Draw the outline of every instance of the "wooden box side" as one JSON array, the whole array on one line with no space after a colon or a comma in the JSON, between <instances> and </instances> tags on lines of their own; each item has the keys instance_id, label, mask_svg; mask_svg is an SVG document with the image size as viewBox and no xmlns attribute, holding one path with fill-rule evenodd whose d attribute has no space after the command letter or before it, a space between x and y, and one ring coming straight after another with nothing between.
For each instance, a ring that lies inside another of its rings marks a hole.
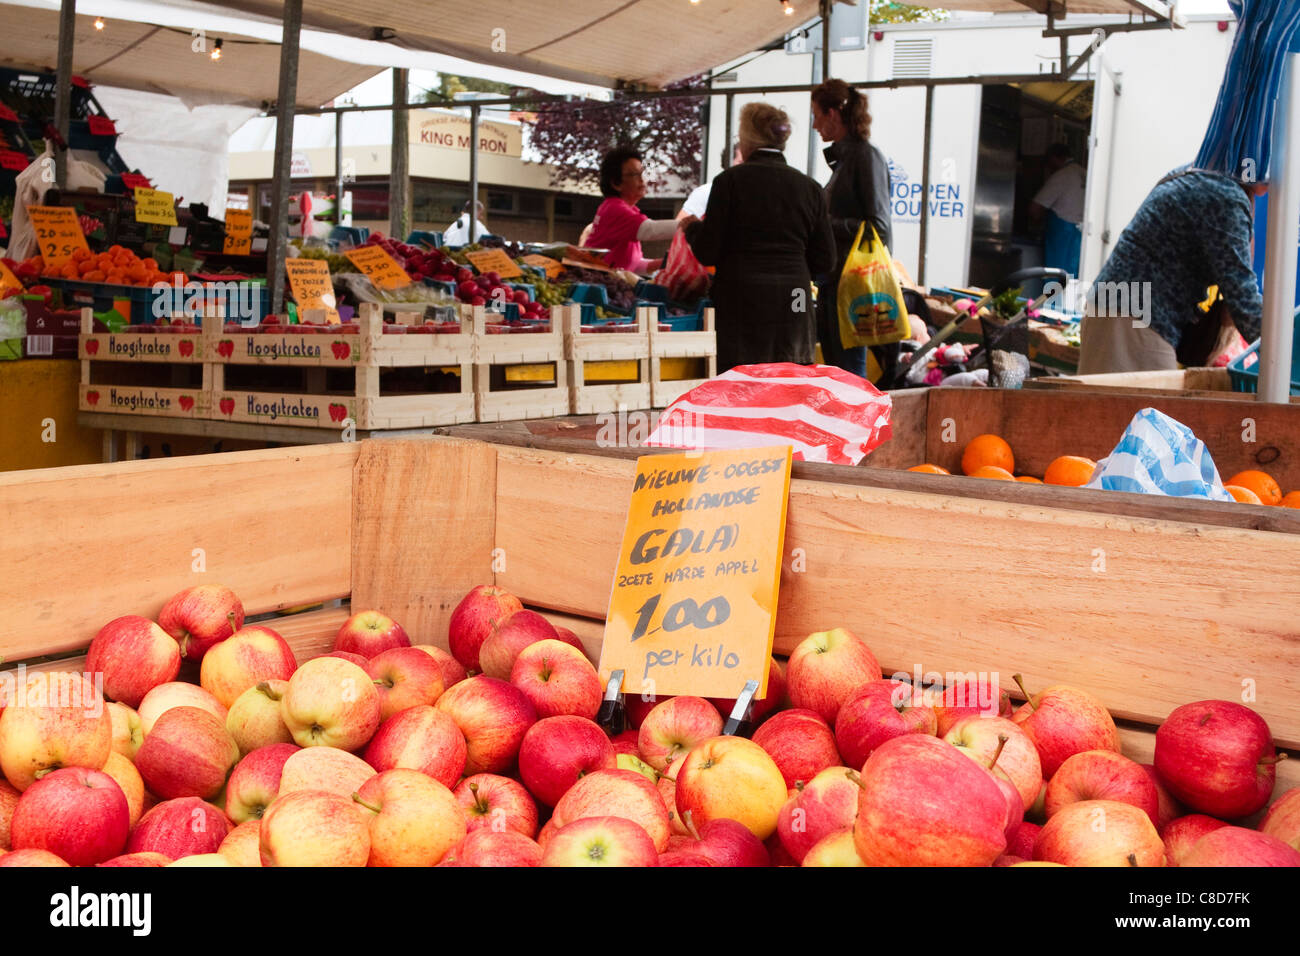
<instances>
[{"instance_id":1,"label":"wooden box side","mask_svg":"<svg viewBox=\"0 0 1300 956\"><path fill-rule=\"evenodd\" d=\"M338 444L29 471L0 475L0 512L6 516L6 533L0 540L0 599L7 611L0 618L0 656L10 661L85 648L110 617L134 613L155 619L164 602L183 588L199 584L225 584L239 595L249 615L346 596L351 588L352 474L358 446Z\"/></svg>"},{"instance_id":2,"label":"wooden box side","mask_svg":"<svg viewBox=\"0 0 1300 956\"><path fill-rule=\"evenodd\" d=\"M1280 745L1300 746L1300 646L1294 638L1294 609L1300 602L1300 535L1216 527L797 479L792 484L775 648L787 654L807 633L845 625L868 641L888 673L994 671L1023 674L1031 691L1059 682L1081 686L1098 696L1116 715L1155 725L1179 704L1207 698L1238 699L1247 680ZM634 462L505 447L498 452L497 543L511 558L496 580L527 603L590 618L605 617ZM1249 554L1250 560L1225 561L1223 556Z\"/></svg>"}]
</instances>

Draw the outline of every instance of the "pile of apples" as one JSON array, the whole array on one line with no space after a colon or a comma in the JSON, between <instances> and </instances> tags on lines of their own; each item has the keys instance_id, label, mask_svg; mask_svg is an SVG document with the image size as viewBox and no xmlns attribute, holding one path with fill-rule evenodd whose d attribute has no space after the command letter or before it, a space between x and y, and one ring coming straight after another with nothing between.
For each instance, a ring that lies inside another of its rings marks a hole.
<instances>
[{"instance_id":1,"label":"pile of apples","mask_svg":"<svg viewBox=\"0 0 1300 956\"><path fill-rule=\"evenodd\" d=\"M357 612L341 626L330 654L301 662L271 626L245 623L243 605L229 588L204 584L167 600L156 620L130 614L106 623L89 647L85 674L31 674L0 701L0 866L457 866L1300 865L1300 788L1278 798L1255 830L1238 824L1271 800L1277 759L1265 721L1239 703L1207 700L1177 708L1157 732L1153 767L1121 756L1118 732L1106 708L1083 689L1049 686L1015 711L995 678L938 693L884 677L871 648L844 628L812 634L796 647L785 668L771 660L766 696L752 705L753 739L721 734L733 701L686 697L626 701L632 729L611 738L594 721L603 698L601 680L579 639L496 586L477 586L458 604L450 620L446 649L416 644L399 624L379 611ZM198 684L177 680L185 661L197 664Z\"/></svg>"}]
</instances>

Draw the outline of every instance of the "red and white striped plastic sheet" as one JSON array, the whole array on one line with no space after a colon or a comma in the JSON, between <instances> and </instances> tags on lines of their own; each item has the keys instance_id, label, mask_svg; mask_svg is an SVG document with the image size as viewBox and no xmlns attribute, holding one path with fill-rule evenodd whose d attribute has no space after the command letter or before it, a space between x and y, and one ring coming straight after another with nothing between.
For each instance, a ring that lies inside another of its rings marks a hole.
<instances>
[{"instance_id":1,"label":"red and white striped plastic sheet","mask_svg":"<svg viewBox=\"0 0 1300 956\"><path fill-rule=\"evenodd\" d=\"M666 408L644 445L705 450L791 444L794 460L854 465L891 436L891 398L857 375L830 366L778 363L736 367L694 388Z\"/></svg>"}]
</instances>

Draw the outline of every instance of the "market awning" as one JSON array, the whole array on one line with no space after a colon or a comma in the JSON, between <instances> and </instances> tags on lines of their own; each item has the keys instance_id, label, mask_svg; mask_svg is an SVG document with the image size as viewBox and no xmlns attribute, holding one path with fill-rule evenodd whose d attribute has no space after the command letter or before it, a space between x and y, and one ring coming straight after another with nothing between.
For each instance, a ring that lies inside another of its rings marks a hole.
<instances>
[{"instance_id":1,"label":"market awning","mask_svg":"<svg viewBox=\"0 0 1300 956\"><path fill-rule=\"evenodd\" d=\"M972 12L993 13L1019 13L1032 12L1046 15L1050 13L1058 18L1069 15L1146 15L1161 19L1171 19L1173 4L1159 0L908 0L910 5Z\"/></svg>"},{"instance_id":2,"label":"market awning","mask_svg":"<svg viewBox=\"0 0 1300 956\"><path fill-rule=\"evenodd\" d=\"M196 40L187 29L113 19L104 31L96 31L92 16L78 16L72 71L94 84L174 95L190 106L220 103L258 106L277 97L280 50L279 43L223 32L221 58L214 62L210 55L215 37L205 35L202 49L195 51ZM0 33L0 66L22 69L54 69L58 59L59 11L7 4L0 8L4 26ZM297 106L318 107L381 71L382 67L348 63L303 49L298 66Z\"/></svg>"},{"instance_id":3,"label":"market awning","mask_svg":"<svg viewBox=\"0 0 1300 956\"><path fill-rule=\"evenodd\" d=\"M355 37L383 39L394 45L450 55L499 66L606 87L630 84L657 87L707 70L763 46L818 15L818 0L789 0L790 15L780 0L706 0L697 4L683 0L566 0L537 9L514 0L424 0L418 3L407 0L303 0L303 27ZM277 0L229 0L227 7L268 17L282 16L283 4Z\"/></svg>"}]
</instances>

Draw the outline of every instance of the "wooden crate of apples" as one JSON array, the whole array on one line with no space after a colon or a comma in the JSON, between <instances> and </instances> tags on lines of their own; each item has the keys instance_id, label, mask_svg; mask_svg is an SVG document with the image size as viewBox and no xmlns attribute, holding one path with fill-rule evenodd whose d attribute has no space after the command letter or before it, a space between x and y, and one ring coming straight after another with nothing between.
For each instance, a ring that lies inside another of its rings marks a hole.
<instances>
[{"instance_id":1,"label":"wooden crate of apples","mask_svg":"<svg viewBox=\"0 0 1300 956\"><path fill-rule=\"evenodd\" d=\"M783 666L771 661L767 696L753 705L753 739L721 734L733 701L686 697L626 701L632 729L611 737L594 721L603 698L601 678L579 639L496 586L474 587L450 616L448 650L412 643L401 625L377 610L356 612L339 628L331 653L302 661L270 622L246 623L240 599L226 586L189 587L166 602L156 620L128 614L105 623L88 650L84 672L0 672L0 866L851 866L930 865L1300 866L1300 788L1280 795L1254 827L1243 825L1273 800L1278 757L1263 719L1235 701L1199 701L1177 708L1157 731L1153 767L1123 757L1113 717L1084 688L1042 687L1016 710L995 674L937 689L886 678L868 645L843 628L808 635Z\"/></svg>"}]
</instances>

